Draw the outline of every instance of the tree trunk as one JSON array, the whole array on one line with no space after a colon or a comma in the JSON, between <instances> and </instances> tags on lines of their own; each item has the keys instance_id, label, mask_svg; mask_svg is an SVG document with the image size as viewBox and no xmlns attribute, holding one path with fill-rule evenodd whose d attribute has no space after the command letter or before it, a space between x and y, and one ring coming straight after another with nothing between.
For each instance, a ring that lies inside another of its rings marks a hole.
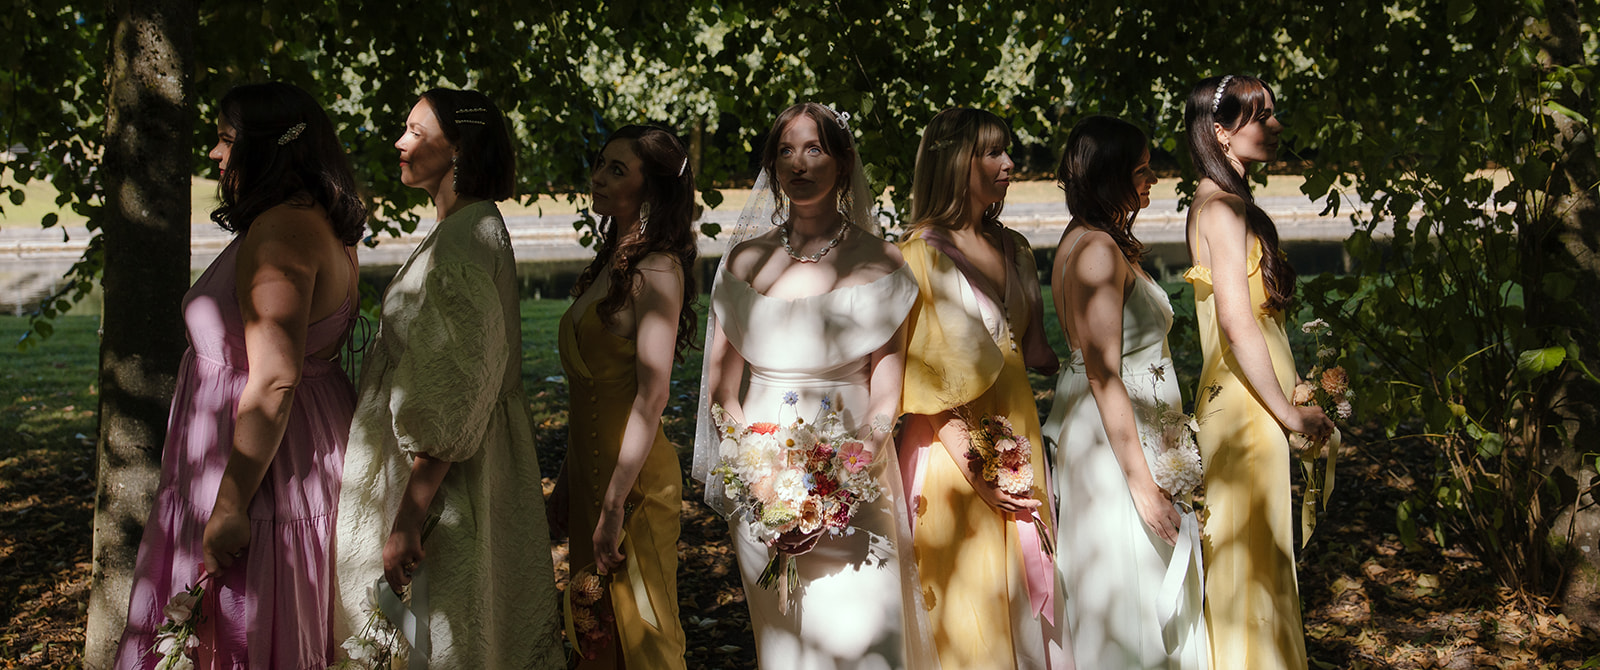
<instances>
[{"instance_id":1,"label":"tree trunk","mask_svg":"<svg viewBox=\"0 0 1600 670\"><path fill-rule=\"evenodd\" d=\"M1600 352L1595 347L1600 338L1600 292L1590 290L1600 284L1600 155L1597 149L1592 117L1586 123L1562 113L1551 113L1552 131L1551 143L1559 159L1554 162L1551 192L1553 215L1537 242L1539 257L1531 268L1560 268L1575 282L1578 303L1586 309L1547 315L1530 309L1530 325L1569 328L1579 359L1595 373L1600 373ZM1574 551L1562 560L1577 560L1557 595L1570 617L1592 629L1600 631L1600 589L1595 579L1600 572L1600 509L1593 494L1581 497L1575 509L1560 510L1553 531L1563 537L1571 530ZM1559 408L1546 422L1547 444L1560 444L1556 426L1563 428L1572 445L1592 445L1600 434L1594 384L1571 366L1552 391L1552 405ZM1541 66L1549 68L1594 65L1584 52L1581 17L1575 0L1552 0L1545 5L1546 14L1535 28ZM1593 449L1581 447L1549 449L1550 458L1536 466L1548 473L1558 469L1575 478L1581 491L1596 475L1592 461L1584 463L1583 453ZM1553 94L1553 101L1569 109L1592 113L1595 108L1592 91L1577 93L1566 86Z\"/></svg>"},{"instance_id":2,"label":"tree trunk","mask_svg":"<svg viewBox=\"0 0 1600 670\"><path fill-rule=\"evenodd\" d=\"M156 485L169 405L179 362L186 345L180 302L189 285L189 233L193 119L192 58L198 11L192 0L108 0L107 27L110 37L106 63L107 105L100 177L105 199L102 225L104 306L100 355L100 417L90 599L84 660L88 668L110 668L125 621L135 557Z\"/></svg>"}]
</instances>

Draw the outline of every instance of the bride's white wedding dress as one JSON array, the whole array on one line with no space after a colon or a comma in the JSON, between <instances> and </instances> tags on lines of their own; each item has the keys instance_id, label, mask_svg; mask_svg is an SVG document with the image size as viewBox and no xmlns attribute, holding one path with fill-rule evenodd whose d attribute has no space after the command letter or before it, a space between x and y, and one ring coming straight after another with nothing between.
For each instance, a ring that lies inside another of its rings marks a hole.
<instances>
[{"instance_id":1,"label":"bride's white wedding dress","mask_svg":"<svg viewBox=\"0 0 1600 670\"><path fill-rule=\"evenodd\" d=\"M1082 352L1076 351L1060 373L1055 398L1043 435L1056 444L1055 481L1059 503L1056 567L1066 592L1060 601L1069 625L1074 654L1078 668L1199 670L1208 667L1208 644L1201 599L1202 581L1197 532L1192 513L1185 515L1185 535L1174 548L1148 529L1137 513L1125 478L1110 445L1085 373ZM1182 411L1182 400L1166 341L1173 314L1167 295L1154 281L1136 274L1124 300L1121 377L1133 402L1141 436L1152 430L1145 420L1159 397L1175 411ZM1153 463L1156 455L1147 439L1144 450L1147 463Z\"/></svg>"},{"instance_id":2,"label":"bride's white wedding dress","mask_svg":"<svg viewBox=\"0 0 1600 670\"><path fill-rule=\"evenodd\" d=\"M796 558L799 578L787 615L779 611L777 591L760 587L758 578L775 551L754 537L743 515L730 515L730 524L751 615L759 666L764 669L876 669L930 667L907 657L918 653L914 569L906 537L901 488L893 454L882 454L876 459L884 494L874 503L862 505L852 521L853 535L821 538L814 549ZM730 343L748 363L748 386L741 405L747 422L792 422L797 415L811 422L825 397L851 432L874 421L869 412L869 358L898 331L919 292L914 277L904 266L874 281L797 299L769 298L723 269L712 295L713 315ZM791 391L799 398L791 409L783 399Z\"/></svg>"}]
</instances>

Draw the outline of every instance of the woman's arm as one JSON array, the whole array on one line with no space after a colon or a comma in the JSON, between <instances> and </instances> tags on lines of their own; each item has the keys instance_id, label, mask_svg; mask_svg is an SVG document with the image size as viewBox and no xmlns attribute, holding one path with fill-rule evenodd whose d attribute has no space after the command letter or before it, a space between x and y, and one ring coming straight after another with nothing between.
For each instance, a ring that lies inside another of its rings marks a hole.
<instances>
[{"instance_id":1,"label":"woman's arm","mask_svg":"<svg viewBox=\"0 0 1600 670\"><path fill-rule=\"evenodd\" d=\"M1151 476L1143 451L1131 399L1120 373L1122 365L1122 338L1125 288L1130 278L1130 270L1117 245L1105 233L1091 232L1080 243L1083 247L1076 255L1076 262L1065 268L1064 298L1083 354L1086 375L1112 451L1120 467L1141 520L1168 544L1174 544L1180 519L1167 492L1158 487Z\"/></svg>"},{"instance_id":2,"label":"woman's arm","mask_svg":"<svg viewBox=\"0 0 1600 670\"><path fill-rule=\"evenodd\" d=\"M413 455L412 467L391 532L383 550L384 577L397 593L411 581L411 572L425 556L422 545L422 529L429 509L449 470L451 463L420 452Z\"/></svg>"},{"instance_id":3,"label":"woman's arm","mask_svg":"<svg viewBox=\"0 0 1600 670\"><path fill-rule=\"evenodd\" d=\"M316 228L327 224L311 214L298 215L275 213L256 220L241 243L237 258L235 290L244 324L244 336L249 372L238 402L231 454L221 479L212 513L203 533L202 552L207 571L212 574L230 566L235 556L250 543L248 507L283 439L302 371L302 362L318 272L317 255L306 251L331 235Z\"/></svg>"},{"instance_id":4,"label":"woman's arm","mask_svg":"<svg viewBox=\"0 0 1600 670\"><path fill-rule=\"evenodd\" d=\"M679 313L681 308L684 270L678 266L675 259L665 254L653 254L640 261L640 280L633 296L632 304L636 315L637 391L625 426L616 467L613 471L601 505L601 517L593 536L594 549L598 573L607 575L617 569L625 558L619 550L625 504L652 447L670 394L670 376L674 357Z\"/></svg>"},{"instance_id":5,"label":"woman's arm","mask_svg":"<svg viewBox=\"0 0 1600 670\"><path fill-rule=\"evenodd\" d=\"M707 354L710 358L707 385L712 401L722 406L731 418L742 425L745 421L740 394L746 362L738 351L731 345L719 323L712 332L711 349Z\"/></svg>"},{"instance_id":6,"label":"woman's arm","mask_svg":"<svg viewBox=\"0 0 1600 670\"><path fill-rule=\"evenodd\" d=\"M908 324L904 321L887 342L870 356L869 399L867 412L857 420L862 424L857 430L875 456L893 434L892 419L899 415L905 368ZM880 425L880 416L888 420L888 425Z\"/></svg>"},{"instance_id":7,"label":"woman's arm","mask_svg":"<svg viewBox=\"0 0 1600 670\"><path fill-rule=\"evenodd\" d=\"M1237 361L1244 380L1262 401L1266 409L1287 429L1319 439L1325 438L1332 430L1332 423L1318 407L1295 407L1281 390L1265 340L1258 327L1256 317L1257 306L1252 303L1248 281L1248 263L1249 239L1245 222L1243 202L1235 197L1224 196L1213 199L1214 206L1201 213L1197 231L1208 254L1219 326Z\"/></svg>"},{"instance_id":8,"label":"woman's arm","mask_svg":"<svg viewBox=\"0 0 1600 670\"><path fill-rule=\"evenodd\" d=\"M939 414L926 416L947 452L979 497L992 507L1002 512L1025 515L1042 505L1040 501L1032 498L1031 494L1013 495L1000 489L996 483L985 480L980 473L972 470L972 462L966 457L970 446L969 425L952 411L946 411Z\"/></svg>"}]
</instances>

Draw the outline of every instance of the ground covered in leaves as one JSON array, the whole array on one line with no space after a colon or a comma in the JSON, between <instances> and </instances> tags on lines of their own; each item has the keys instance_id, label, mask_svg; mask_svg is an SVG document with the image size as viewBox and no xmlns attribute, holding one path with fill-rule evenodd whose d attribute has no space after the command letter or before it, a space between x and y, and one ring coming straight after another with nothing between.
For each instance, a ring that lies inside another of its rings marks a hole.
<instances>
[{"instance_id":1,"label":"ground covered in leaves","mask_svg":"<svg viewBox=\"0 0 1600 670\"><path fill-rule=\"evenodd\" d=\"M1524 608L1496 584L1481 561L1460 545L1424 544L1407 551L1395 528L1394 508L1413 484L1404 473L1428 462L1415 444L1354 439L1355 444L1338 463L1339 486L1331 507L1301 558L1300 577L1308 647L1316 668L1600 668L1600 634L1581 629L1546 607ZM58 322L56 337L28 353L8 353L0 364L0 667L80 667L88 589L94 474L96 323L92 317L69 317ZM754 648L733 551L723 521L701 503L699 486L686 481L680 544L679 605L688 638L688 666L694 668L754 668ZM524 302L524 367L541 462L549 475L558 467L565 448L565 394L552 337L561 301ZM679 368L666 426L687 476L699 362L694 355ZM26 329L24 319L0 316L0 341L13 341ZM565 584L565 543L553 546L559 580ZM1048 407L1050 380L1034 377L1041 407Z\"/></svg>"}]
</instances>

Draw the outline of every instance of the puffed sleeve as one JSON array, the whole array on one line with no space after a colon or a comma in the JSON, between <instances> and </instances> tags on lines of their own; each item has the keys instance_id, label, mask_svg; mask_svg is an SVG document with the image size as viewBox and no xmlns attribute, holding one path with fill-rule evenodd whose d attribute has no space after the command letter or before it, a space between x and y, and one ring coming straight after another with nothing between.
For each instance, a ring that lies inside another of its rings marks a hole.
<instances>
[{"instance_id":1,"label":"puffed sleeve","mask_svg":"<svg viewBox=\"0 0 1600 670\"><path fill-rule=\"evenodd\" d=\"M407 349L398 361L389 402L398 446L407 452L424 454L455 463L471 458L479 450L486 427L499 396L509 348L497 288L489 274L473 263L452 263L430 267L410 326Z\"/></svg>"}]
</instances>

